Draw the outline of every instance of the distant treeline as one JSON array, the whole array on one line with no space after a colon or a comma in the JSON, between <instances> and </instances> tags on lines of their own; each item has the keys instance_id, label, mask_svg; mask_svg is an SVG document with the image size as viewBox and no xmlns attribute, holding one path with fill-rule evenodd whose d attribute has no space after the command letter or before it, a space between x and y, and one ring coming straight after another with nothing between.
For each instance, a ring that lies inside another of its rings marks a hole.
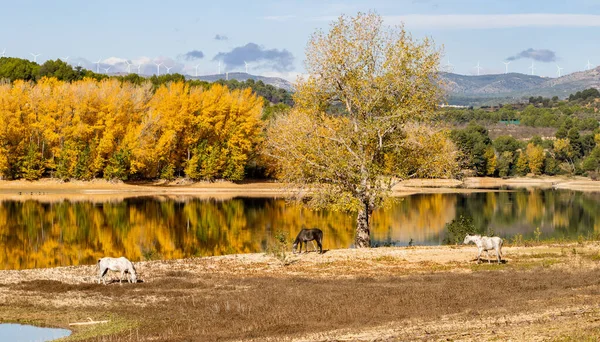
<instances>
[{"instance_id":1,"label":"distant treeline","mask_svg":"<svg viewBox=\"0 0 600 342\"><path fill-rule=\"evenodd\" d=\"M228 80L219 80L213 83L197 80L186 80L184 75L178 74L164 74L159 76L153 75L149 77L144 77L134 73L122 76L109 76L105 74L96 73L90 70L84 69L78 66L74 67L59 59L55 60L48 60L40 65L34 62L25 59L9 57L2 57L0 60L0 80L8 80L12 82L19 80L32 81L36 82L44 77L53 77L61 81L70 82L83 80L85 78L91 78L99 81L108 78L112 78L117 79L123 82L129 82L138 85L147 82L151 82L154 90L164 84L171 82L184 82L192 86L200 86L208 89L212 84L218 84L225 85L230 89L243 89L250 88L258 95L274 105L283 104L287 106L292 106L293 104L291 93L283 89L268 85L261 81L256 82L250 79L246 81Z\"/></svg>"},{"instance_id":2,"label":"distant treeline","mask_svg":"<svg viewBox=\"0 0 600 342\"><path fill-rule=\"evenodd\" d=\"M501 122L519 122L520 125L534 127L549 127L560 128L568 121L580 131L589 130L594 130L599 127L600 116L598 103L592 100L600 96L597 89L589 89L570 96L570 101L562 101L555 97L551 98L531 97L528 105L506 105L495 107L468 109L446 108L440 110L439 117L441 121L457 125L464 125L472 121L483 125Z\"/></svg>"}]
</instances>

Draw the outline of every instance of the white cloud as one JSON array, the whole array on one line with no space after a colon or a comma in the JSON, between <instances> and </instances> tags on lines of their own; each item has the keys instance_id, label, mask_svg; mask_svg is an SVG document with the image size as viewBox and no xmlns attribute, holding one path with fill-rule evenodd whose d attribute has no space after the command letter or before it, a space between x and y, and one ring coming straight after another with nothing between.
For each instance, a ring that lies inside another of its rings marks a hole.
<instances>
[{"instance_id":1,"label":"white cloud","mask_svg":"<svg viewBox=\"0 0 600 342\"><path fill-rule=\"evenodd\" d=\"M528 27L600 27L600 15L586 14L561 14L539 13L529 13L525 14L458 14L436 15L415 14L392 16L383 16L385 23L389 25L397 25L404 23L407 28L454 29L486 29L505 28ZM317 20L329 21L336 20L337 17L326 16L313 18Z\"/></svg>"},{"instance_id":2,"label":"white cloud","mask_svg":"<svg viewBox=\"0 0 600 342\"><path fill-rule=\"evenodd\" d=\"M101 61L102 64L114 65L125 64L126 61L128 61L127 59L116 57L110 57Z\"/></svg>"}]
</instances>

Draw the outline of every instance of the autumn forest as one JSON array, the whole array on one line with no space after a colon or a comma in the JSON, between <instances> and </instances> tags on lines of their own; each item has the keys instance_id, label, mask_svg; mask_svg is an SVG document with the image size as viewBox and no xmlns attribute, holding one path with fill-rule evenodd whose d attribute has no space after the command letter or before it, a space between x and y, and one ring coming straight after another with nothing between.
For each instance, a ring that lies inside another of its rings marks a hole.
<instances>
[{"instance_id":1,"label":"autumn forest","mask_svg":"<svg viewBox=\"0 0 600 342\"><path fill-rule=\"evenodd\" d=\"M150 81L139 85L114 79L98 80L91 78L70 82L45 77L35 82L18 80L0 85L0 177L7 179L23 178L33 180L47 176L65 179L90 179L100 177L123 180L185 177L207 180L217 179L242 180L250 163L256 163L256 152L261 140L263 99L254 94L250 88L231 90L217 83L209 88L191 86L183 82L171 82L154 89Z\"/></svg>"}]
</instances>

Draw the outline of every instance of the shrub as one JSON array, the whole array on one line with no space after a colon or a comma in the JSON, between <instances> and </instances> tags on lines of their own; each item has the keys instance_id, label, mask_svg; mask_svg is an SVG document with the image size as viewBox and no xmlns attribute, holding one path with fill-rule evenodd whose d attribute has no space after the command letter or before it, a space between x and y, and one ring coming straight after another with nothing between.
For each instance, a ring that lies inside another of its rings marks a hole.
<instances>
[{"instance_id":1,"label":"shrub","mask_svg":"<svg viewBox=\"0 0 600 342\"><path fill-rule=\"evenodd\" d=\"M268 247L266 252L271 255L277 259L285 266L289 265L290 263L287 253L289 246L289 237L287 233L281 231L277 231L274 236L271 240Z\"/></svg>"},{"instance_id":2,"label":"shrub","mask_svg":"<svg viewBox=\"0 0 600 342\"><path fill-rule=\"evenodd\" d=\"M470 216L465 216L461 215L457 218L446 224L447 236L444 243L449 244L458 244L462 242L467 234L481 234L482 230L475 227L473 220Z\"/></svg>"}]
</instances>

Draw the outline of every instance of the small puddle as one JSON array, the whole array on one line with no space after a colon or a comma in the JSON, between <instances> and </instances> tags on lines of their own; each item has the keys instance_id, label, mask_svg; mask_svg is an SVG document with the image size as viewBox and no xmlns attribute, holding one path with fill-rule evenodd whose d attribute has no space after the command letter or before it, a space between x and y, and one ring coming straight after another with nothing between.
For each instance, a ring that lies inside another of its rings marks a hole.
<instances>
[{"instance_id":1,"label":"small puddle","mask_svg":"<svg viewBox=\"0 0 600 342\"><path fill-rule=\"evenodd\" d=\"M21 341L28 342L49 341L71 335L71 331L66 329L36 327L36 326L6 323L0 323L0 340L5 341Z\"/></svg>"}]
</instances>

